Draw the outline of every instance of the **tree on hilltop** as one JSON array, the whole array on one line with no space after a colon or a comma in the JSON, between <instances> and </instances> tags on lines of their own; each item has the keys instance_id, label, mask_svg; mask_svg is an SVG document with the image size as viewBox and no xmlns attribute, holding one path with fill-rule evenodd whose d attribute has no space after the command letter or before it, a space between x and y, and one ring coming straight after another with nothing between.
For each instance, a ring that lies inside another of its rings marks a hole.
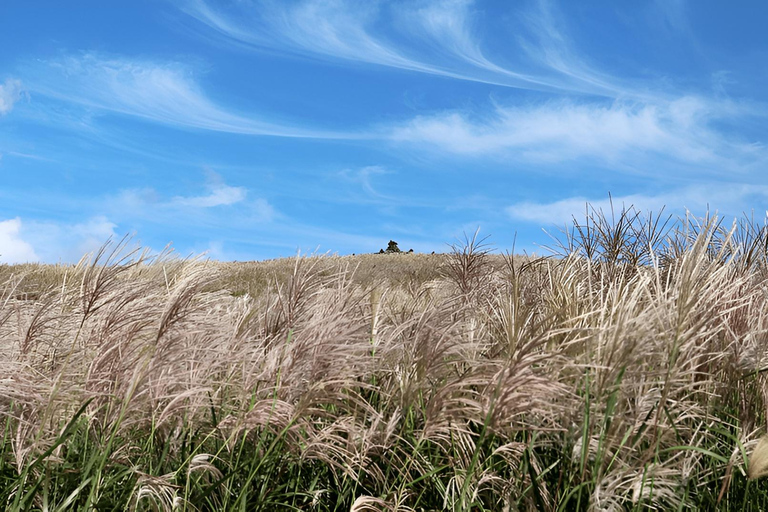
<instances>
[{"instance_id":1,"label":"tree on hilltop","mask_svg":"<svg viewBox=\"0 0 768 512\"><path fill-rule=\"evenodd\" d=\"M389 242L386 250L382 249L377 253L382 254L386 254L399 253L403 252L399 249L397 242L393 241L395 240L390 240Z\"/></svg>"},{"instance_id":2,"label":"tree on hilltop","mask_svg":"<svg viewBox=\"0 0 768 512\"><path fill-rule=\"evenodd\" d=\"M397 242L390 240L388 244L388 246L385 252L388 253L398 253L402 252L399 248Z\"/></svg>"}]
</instances>

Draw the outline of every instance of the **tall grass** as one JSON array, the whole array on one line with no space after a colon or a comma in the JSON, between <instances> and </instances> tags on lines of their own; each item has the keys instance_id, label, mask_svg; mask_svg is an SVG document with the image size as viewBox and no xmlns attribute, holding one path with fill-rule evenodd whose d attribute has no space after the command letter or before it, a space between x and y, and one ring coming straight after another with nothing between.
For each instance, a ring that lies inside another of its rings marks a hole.
<instances>
[{"instance_id":1,"label":"tall grass","mask_svg":"<svg viewBox=\"0 0 768 512\"><path fill-rule=\"evenodd\" d=\"M768 233L752 218L727 227L715 218L671 220L661 215L642 215L630 208L614 213L591 210L562 237L556 257L534 259L491 254L484 241L472 236L443 256L390 255L358 258L302 257L273 264L272 278L255 264L228 264L126 251L125 243L115 244L73 267L17 266L0 269L5 282L0 300L0 501L7 510L458 510L767 510L768 491L758 478L766 473L766 370L768 366Z\"/></svg>"}]
</instances>

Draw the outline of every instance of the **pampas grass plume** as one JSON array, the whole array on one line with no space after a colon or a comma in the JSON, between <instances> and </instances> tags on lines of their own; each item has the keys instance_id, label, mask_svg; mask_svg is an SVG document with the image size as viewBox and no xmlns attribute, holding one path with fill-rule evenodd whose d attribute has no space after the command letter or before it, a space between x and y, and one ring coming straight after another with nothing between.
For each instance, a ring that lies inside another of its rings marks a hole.
<instances>
[{"instance_id":1,"label":"pampas grass plume","mask_svg":"<svg viewBox=\"0 0 768 512\"><path fill-rule=\"evenodd\" d=\"M768 435L764 435L760 440L758 444L753 451L751 457L749 458L748 473L748 479L756 479L768 475Z\"/></svg>"}]
</instances>

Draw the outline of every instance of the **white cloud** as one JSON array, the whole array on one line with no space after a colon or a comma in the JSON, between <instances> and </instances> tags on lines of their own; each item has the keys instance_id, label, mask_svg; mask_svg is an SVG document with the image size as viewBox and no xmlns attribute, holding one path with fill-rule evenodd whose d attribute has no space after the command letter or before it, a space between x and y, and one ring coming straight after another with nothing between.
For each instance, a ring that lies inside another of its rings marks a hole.
<instances>
[{"instance_id":1,"label":"white cloud","mask_svg":"<svg viewBox=\"0 0 768 512\"><path fill-rule=\"evenodd\" d=\"M21 99L24 93L24 89L20 80L16 79L12 79L8 78L3 84L0 84L0 115L7 115L13 108L15 103Z\"/></svg>"},{"instance_id":2,"label":"white cloud","mask_svg":"<svg viewBox=\"0 0 768 512\"><path fill-rule=\"evenodd\" d=\"M70 57L51 62L32 71L29 88L43 95L79 104L90 108L143 118L151 121L182 128L200 129L240 134L319 138L352 138L349 134L325 132L303 128L286 123L269 121L258 115L245 115L219 105L210 99L199 85L189 67L176 62L159 62L116 57L110 58L91 53L75 57Z\"/></svg>"},{"instance_id":3,"label":"white cloud","mask_svg":"<svg viewBox=\"0 0 768 512\"><path fill-rule=\"evenodd\" d=\"M106 200L102 206L109 211L113 217L123 219L142 219L166 223L183 222L188 223L194 218L194 222L217 223L221 215L232 215L231 210L220 211L221 207L237 206L237 214L242 220L250 222L269 222L275 217L275 211L265 198L248 198L248 188L240 186L233 186L224 182L222 177L210 169L206 169L207 179L203 193L195 195L187 195L165 196L153 188L133 189L124 190Z\"/></svg>"},{"instance_id":4,"label":"white cloud","mask_svg":"<svg viewBox=\"0 0 768 512\"><path fill-rule=\"evenodd\" d=\"M203 196L187 197L175 197L172 201L173 205L186 206L197 208L207 208L230 205L243 201L246 197L246 189L242 187L235 187L224 184L219 184L212 187L209 194Z\"/></svg>"},{"instance_id":5,"label":"white cloud","mask_svg":"<svg viewBox=\"0 0 768 512\"><path fill-rule=\"evenodd\" d=\"M709 126L710 122L728 114L718 110L728 108L699 97L687 96L671 102L647 103L579 103L565 101L523 106L496 106L491 115L478 120L456 111L418 117L390 131L393 140L411 144L426 144L448 153L472 155L501 154L533 161L560 162L591 156L613 164L628 156L646 157L655 154L685 162L706 164L753 160L761 152L755 146L727 139Z\"/></svg>"},{"instance_id":6,"label":"white cloud","mask_svg":"<svg viewBox=\"0 0 768 512\"><path fill-rule=\"evenodd\" d=\"M249 221L254 222L270 222L275 218L276 212L270 203L265 199L261 198L257 198L250 203L248 208L249 216Z\"/></svg>"},{"instance_id":7,"label":"white cloud","mask_svg":"<svg viewBox=\"0 0 768 512\"><path fill-rule=\"evenodd\" d=\"M61 262L76 262L84 255L98 249L110 238L117 239L116 225L104 216L96 216L77 223L71 223L43 220L24 220L16 218L0 222L0 263L42 262L52 263Z\"/></svg>"},{"instance_id":8,"label":"white cloud","mask_svg":"<svg viewBox=\"0 0 768 512\"><path fill-rule=\"evenodd\" d=\"M665 213L684 214L687 209L695 215L702 215L709 211L728 215L737 216L748 210L749 205L764 204L768 197L768 186L760 186L740 184L712 184L695 186L656 195L634 194L610 198L604 197L573 197L547 203L531 202L520 202L506 208L506 213L513 219L541 225L561 225L570 223L574 216L578 219L583 219L588 206L607 213L611 211L611 203L617 212L623 207L634 207L637 211L658 213L664 208Z\"/></svg>"},{"instance_id":9,"label":"white cloud","mask_svg":"<svg viewBox=\"0 0 768 512\"><path fill-rule=\"evenodd\" d=\"M72 223L44 220L25 221L24 226L25 237L36 250L40 260L49 263L66 262L70 263L79 261L85 254L94 252L110 239L119 239L123 235L116 232L117 225L105 216L98 215L79 222Z\"/></svg>"},{"instance_id":10,"label":"white cloud","mask_svg":"<svg viewBox=\"0 0 768 512\"><path fill-rule=\"evenodd\" d=\"M14 263L35 262L39 260L38 256L30 243L21 238L21 233L22 225L21 218L17 218L0 221L0 263Z\"/></svg>"},{"instance_id":11,"label":"white cloud","mask_svg":"<svg viewBox=\"0 0 768 512\"><path fill-rule=\"evenodd\" d=\"M116 239L122 237L116 231L117 225L106 217L101 215L87 219L85 222L72 225L67 228L69 235L78 254L84 254L95 251L111 238Z\"/></svg>"},{"instance_id":12,"label":"white cloud","mask_svg":"<svg viewBox=\"0 0 768 512\"><path fill-rule=\"evenodd\" d=\"M125 210L145 210L149 209L162 210L180 210L186 212L196 209L202 209L233 205L245 201L248 190L244 187L227 185L221 176L209 168L204 168L207 178L206 193L201 195L184 196L178 195L166 200L155 190L151 188L122 190L117 201Z\"/></svg>"}]
</instances>

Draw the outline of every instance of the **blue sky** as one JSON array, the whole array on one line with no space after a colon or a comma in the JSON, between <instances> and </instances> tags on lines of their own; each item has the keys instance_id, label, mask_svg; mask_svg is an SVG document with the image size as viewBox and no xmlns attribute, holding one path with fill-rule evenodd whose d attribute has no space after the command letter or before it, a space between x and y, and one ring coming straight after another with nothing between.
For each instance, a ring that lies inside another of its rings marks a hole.
<instances>
[{"instance_id":1,"label":"blue sky","mask_svg":"<svg viewBox=\"0 0 768 512\"><path fill-rule=\"evenodd\" d=\"M239 260L292 256L299 250L345 254L377 251L393 238L403 250L438 251L478 228L498 250L534 250L551 242L543 230L554 233L590 201L593 205L632 204L644 210L702 214L709 208L724 215L765 214L768 201L768 39L764 31L767 3L665 0L641 2L590 1L392 0L158 0L45 2L0 2L0 262L72 262L113 236L131 235L144 246L158 251L170 243L182 255L205 252L214 259Z\"/></svg>"}]
</instances>

